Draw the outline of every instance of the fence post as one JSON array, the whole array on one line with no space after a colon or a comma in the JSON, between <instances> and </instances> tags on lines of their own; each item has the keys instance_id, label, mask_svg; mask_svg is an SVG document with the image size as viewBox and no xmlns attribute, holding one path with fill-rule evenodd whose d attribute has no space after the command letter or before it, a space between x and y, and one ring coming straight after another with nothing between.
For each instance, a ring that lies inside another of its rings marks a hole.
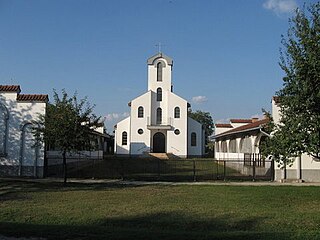
<instances>
[{"instance_id":1,"label":"fence post","mask_svg":"<svg viewBox=\"0 0 320 240\"><path fill-rule=\"evenodd\" d=\"M196 167L195 160L193 160L193 181L196 181Z\"/></svg>"},{"instance_id":2,"label":"fence post","mask_svg":"<svg viewBox=\"0 0 320 240\"><path fill-rule=\"evenodd\" d=\"M224 169L223 171L224 181L226 181L226 162L224 159L223 163L224 162L223 170Z\"/></svg>"},{"instance_id":3,"label":"fence post","mask_svg":"<svg viewBox=\"0 0 320 240\"><path fill-rule=\"evenodd\" d=\"M274 164L274 160L271 160L271 177L270 181L274 181L275 173Z\"/></svg>"},{"instance_id":4,"label":"fence post","mask_svg":"<svg viewBox=\"0 0 320 240\"><path fill-rule=\"evenodd\" d=\"M95 159L90 159L92 160L91 161L93 160L92 170L93 168L92 175L92 179L95 179ZM91 158L91 156L89 157Z\"/></svg>"},{"instance_id":5,"label":"fence post","mask_svg":"<svg viewBox=\"0 0 320 240\"><path fill-rule=\"evenodd\" d=\"M217 175L216 177L218 181L219 179L219 166L220 164L218 160L216 160L216 161Z\"/></svg>"},{"instance_id":6,"label":"fence post","mask_svg":"<svg viewBox=\"0 0 320 240\"><path fill-rule=\"evenodd\" d=\"M255 176L256 178L255 174L256 176L256 161L254 158L252 162L253 164L253 177L252 181L255 181Z\"/></svg>"},{"instance_id":7,"label":"fence post","mask_svg":"<svg viewBox=\"0 0 320 240\"><path fill-rule=\"evenodd\" d=\"M158 168L158 180L160 180L160 160L158 157L158 162L157 160L158 166L157 165Z\"/></svg>"}]
</instances>

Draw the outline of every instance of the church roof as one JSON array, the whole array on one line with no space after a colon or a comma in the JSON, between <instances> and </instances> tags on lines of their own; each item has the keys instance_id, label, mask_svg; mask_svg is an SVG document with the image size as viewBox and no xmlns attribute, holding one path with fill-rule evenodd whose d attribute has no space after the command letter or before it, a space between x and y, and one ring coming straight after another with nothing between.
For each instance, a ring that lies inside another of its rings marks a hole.
<instances>
[{"instance_id":1,"label":"church roof","mask_svg":"<svg viewBox=\"0 0 320 240\"><path fill-rule=\"evenodd\" d=\"M173 65L173 60L171 58L160 52L161 53L158 53L155 55L151 57L147 60L148 65L153 65L154 61L159 58L163 58L167 61L168 65Z\"/></svg>"}]
</instances>

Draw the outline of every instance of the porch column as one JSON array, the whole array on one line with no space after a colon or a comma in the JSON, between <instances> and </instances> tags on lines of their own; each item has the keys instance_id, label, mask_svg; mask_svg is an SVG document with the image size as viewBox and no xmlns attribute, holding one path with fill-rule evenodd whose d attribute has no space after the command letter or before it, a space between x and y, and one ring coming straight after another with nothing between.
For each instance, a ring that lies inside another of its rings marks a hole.
<instances>
[{"instance_id":1,"label":"porch column","mask_svg":"<svg viewBox=\"0 0 320 240\"><path fill-rule=\"evenodd\" d=\"M240 144L241 138L236 138L236 151L238 156L237 157L239 160L240 158Z\"/></svg>"},{"instance_id":2,"label":"porch column","mask_svg":"<svg viewBox=\"0 0 320 240\"><path fill-rule=\"evenodd\" d=\"M227 141L226 139L227 150L227 154L226 152L227 157L225 158L229 159L230 158L229 153L229 145L230 139L228 139Z\"/></svg>"}]
</instances>

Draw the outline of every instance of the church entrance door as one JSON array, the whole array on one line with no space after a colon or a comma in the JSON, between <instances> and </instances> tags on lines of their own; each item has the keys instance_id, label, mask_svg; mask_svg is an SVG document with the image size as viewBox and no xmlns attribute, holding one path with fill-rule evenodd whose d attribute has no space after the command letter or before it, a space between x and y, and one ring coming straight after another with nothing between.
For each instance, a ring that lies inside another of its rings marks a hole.
<instances>
[{"instance_id":1,"label":"church entrance door","mask_svg":"<svg viewBox=\"0 0 320 240\"><path fill-rule=\"evenodd\" d=\"M158 131L155 135L154 133L153 140L153 152L156 153L165 153L165 135L163 133L159 132Z\"/></svg>"}]
</instances>

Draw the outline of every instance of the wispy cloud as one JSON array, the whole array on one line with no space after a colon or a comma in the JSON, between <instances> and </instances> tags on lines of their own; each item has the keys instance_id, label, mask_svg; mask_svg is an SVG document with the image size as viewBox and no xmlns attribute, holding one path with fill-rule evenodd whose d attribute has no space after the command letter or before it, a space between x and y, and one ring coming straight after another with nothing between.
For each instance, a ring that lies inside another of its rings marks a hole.
<instances>
[{"instance_id":1,"label":"wispy cloud","mask_svg":"<svg viewBox=\"0 0 320 240\"><path fill-rule=\"evenodd\" d=\"M196 103L197 104L203 103L208 101L206 96L194 96L196 97L192 97L192 102Z\"/></svg>"},{"instance_id":2,"label":"wispy cloud","mask_svg":"<svg viewBox=\"0 0 320 240\"><path fill-rule=\"evenodd\" d=\"M113 121L122 119L129 116L129 113L127 112L123 112L125 113L110 113L106 115L105 114L105 119L107 122L111 122Z\"/></svg>"},{"instance_id":3,"label":"wispy cloud","mask_svg":"<svg viewBox=\"0 0 320 240\"><path fill-rule=\"evenodd\" d=\"M290 13L294 11L298 6L296 1L294 0L267 0L267 1L263 3L263 7L268 10L270 10L272 11L279 16L282 14Z\"/></svg>"}]
</instances>

